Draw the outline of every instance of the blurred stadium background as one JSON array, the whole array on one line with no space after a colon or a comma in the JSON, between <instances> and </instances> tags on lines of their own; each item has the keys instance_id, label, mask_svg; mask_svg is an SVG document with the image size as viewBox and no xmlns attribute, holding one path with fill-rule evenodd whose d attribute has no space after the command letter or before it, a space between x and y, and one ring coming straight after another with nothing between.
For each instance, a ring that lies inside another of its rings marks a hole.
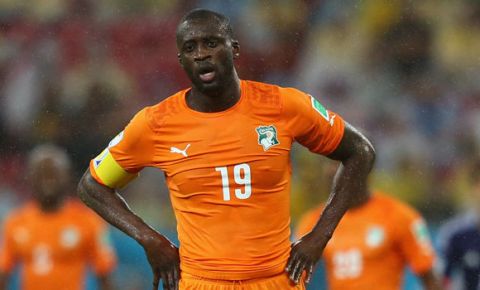
<instances>
[{"instance_id":1,"label":"blurred stadium background","mask_svg":"<svg viewBox=\"0 0 480 290\"><path fill-rule=\"evenodd\" d=\"M426 0L422 1L384 0L278 0L274 1L168 0L0 0L0 218L29 197L29 189L24 175L26 152L36 144L47 141L66 147L74 160L76 179L80 176L90 160L116 135L139 108L152 104L187 86L188 82L177 62L174 34L175 27L181 16L191 8L201 7L216 10L229 16L241 45L241 56L238 65L241 77L297 87L317 97L327 108L340 114L370 137L377 149L378 159L372 181L375 187L397 196L415 206L427 219L436 242L436 230L445 220L466 209L471 199L466 182L469 164L479 155L480 131L480 0ZM175 226L162 174L147 169L139 180L129 186L124 195L136 212L175 240ZM325 198L329 184L322 173L325 161L297 148L293 151L295 177L292 191L292 221L294 226L300 214ZM146 289L150 283L150 272L140 247L117 231L112 231L112 237L120 258L120 264L115 276L120 289ZM408 289L415 287L408 278ZM96 289L90 282L88 289Z\"/></svg>"}]
</instances>

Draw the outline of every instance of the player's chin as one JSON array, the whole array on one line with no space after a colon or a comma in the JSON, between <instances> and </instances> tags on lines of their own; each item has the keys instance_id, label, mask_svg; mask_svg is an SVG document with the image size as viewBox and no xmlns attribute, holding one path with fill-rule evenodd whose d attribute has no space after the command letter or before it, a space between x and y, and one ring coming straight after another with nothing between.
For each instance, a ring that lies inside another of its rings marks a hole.
<instances>
[{"instance_id":1,"label":"player's chin","mask_svg":"<svg viewBox=\"0 0 480 290\"><path fill-rule=\"evenodd\" d=\"M214 80L206 82L201 80L197 80L199 81L196 83L197 88L202 92L205 93L212 93L220 91L222 88L222 87L219 82L215 79Z\"/></svg>"}]
</instances>

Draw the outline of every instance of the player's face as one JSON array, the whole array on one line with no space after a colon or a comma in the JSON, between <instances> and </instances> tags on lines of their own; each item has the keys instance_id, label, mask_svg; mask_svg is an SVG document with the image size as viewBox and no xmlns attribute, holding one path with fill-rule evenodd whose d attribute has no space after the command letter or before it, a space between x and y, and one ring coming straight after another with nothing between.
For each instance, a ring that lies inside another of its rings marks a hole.
<instances>
[{"instance_id":1,"label":"player's face","mask_svg":"<svg viewBox=\"0 0 480 290\"><path fill-rule=\"evenodd\" d=\"M68 169L60 163L50 158L45 158L32 165L31 172L31 180L35 199L44 207L48 208L57 206L59 202L63 199L66 194L69 175L68 174Z\"/></svg>"},{"instance_id":2,"label":"player's face","mask_svg":"<svg viewBox=\"0 0 480 290\"><path fill-rule=\"evenodd\" d=\"M217 21L205 19L206 20L191 20L180 24L177 40L178 55L180 63L195 88L204 93L214 92L219 92L225 88L234 77L234 58L238 56L239 47L237 42L231 39L227 33L220 26Z\"/></svg>"}]
</instances>

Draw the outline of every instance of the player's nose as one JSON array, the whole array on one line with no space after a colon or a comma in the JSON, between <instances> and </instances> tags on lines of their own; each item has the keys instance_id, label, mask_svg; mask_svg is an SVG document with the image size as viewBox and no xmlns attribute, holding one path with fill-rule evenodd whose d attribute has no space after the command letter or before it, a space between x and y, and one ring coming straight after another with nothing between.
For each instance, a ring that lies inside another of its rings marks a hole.
<instances>
[{"instance_id":1,"label":"player's nose","mask_svg":"<svg viewBox=\"0 0 480 290\"><path fill-rule=\"evenodd\" d=\"M210 51L202 45L199 45L195 51L194 54L194 60L197 61L202 61L210 58L211 56Z\"/></svg>"}]
</instances>

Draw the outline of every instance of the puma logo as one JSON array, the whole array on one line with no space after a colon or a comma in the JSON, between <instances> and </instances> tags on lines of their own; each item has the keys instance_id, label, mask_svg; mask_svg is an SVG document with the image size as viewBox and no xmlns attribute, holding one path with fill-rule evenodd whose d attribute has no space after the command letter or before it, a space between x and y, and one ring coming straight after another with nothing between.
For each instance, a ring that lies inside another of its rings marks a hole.
<instances>
[{"instance_id":1,"label":"puma logo","mask_svg":"<svg viewBox=\"0 0 480 290\"><path fill-rule=\"evenodd\" d=\"M172 146L170 150L171 153L176 153L181 154L185 157L188 157L187 150L190 146L192 144L187 144L186 148L183 150L177 148Z\"/></svg>"}]
</instances>

